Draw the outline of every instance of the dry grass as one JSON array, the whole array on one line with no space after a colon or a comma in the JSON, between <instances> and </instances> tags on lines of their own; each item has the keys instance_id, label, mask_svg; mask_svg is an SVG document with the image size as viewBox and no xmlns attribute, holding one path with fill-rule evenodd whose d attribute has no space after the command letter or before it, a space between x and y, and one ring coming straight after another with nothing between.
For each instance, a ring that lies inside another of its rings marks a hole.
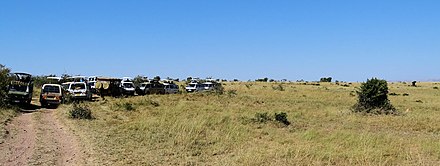
<instances>
[{"instance_id":1,"label":"dry grass","mask_svg":"<svg viewBox=\"0 0 440 166\"><path fill-rule=\"evenodd\" d=\"M420 87L412 87L399 83L389 84L391 92L410 95L390 96L391 103L404 115L396 116L377 116L353 114L349 108L356 103L356 96L351 95L358 83L347 87L326 83L317 86L292 83L282 84L283 90L279 90L279 83L227 83L225 95L189 94L143 96L94 102L89 104L95 120L67 120L67 112L70 106L61 106L59 115L80 137L89 156L89 163L116 165L235 165L369 165L440 165L440 105L438 101L440 90L432 88L440 85L433 83L419 83ZM258 113L271 113L286 112L291 125L286 127L276 123L257 123L250 120ZM236 89L236 94L231 92Z\"/></svg>"}]
</instances>

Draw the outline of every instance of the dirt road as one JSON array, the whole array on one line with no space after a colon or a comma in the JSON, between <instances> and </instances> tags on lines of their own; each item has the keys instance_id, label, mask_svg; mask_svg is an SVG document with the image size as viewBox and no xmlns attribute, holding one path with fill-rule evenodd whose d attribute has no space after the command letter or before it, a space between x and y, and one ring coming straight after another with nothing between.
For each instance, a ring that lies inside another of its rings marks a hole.
<instances>
[{"instance_id":1,"label":"dirt road","mask_svg":"<svg viewBox=\"0 0 440 166\"><path fill-rule=\"evenodd\" d=\"M24 113L15 118L11 123L7 125L7 132L8 134L5 142L0 144L0 165L81 165L82 161L81 152L78 142L72 133L65 127L60 122L55 115L56 110L46 109L39 109Z\"/></svg>"}]
</instances>

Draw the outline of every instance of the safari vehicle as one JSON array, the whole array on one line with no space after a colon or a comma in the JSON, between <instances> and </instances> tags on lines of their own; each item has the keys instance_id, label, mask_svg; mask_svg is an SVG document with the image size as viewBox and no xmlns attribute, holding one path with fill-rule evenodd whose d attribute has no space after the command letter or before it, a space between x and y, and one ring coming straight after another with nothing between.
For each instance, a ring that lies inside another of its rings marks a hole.
<instances>
[{"instance_id":1,"label":"safari vehicle","mask_svg":"<svg viewBox=\"0 0 440 166\"><path fill-rule=\"evenodd\" d=\"M62 86L58 84L44 84L42 87L39 100L42 107L46 107L50 105L57 106L61 104L62 103L64 99L63 90Z\"/></svg>"},{"instance_id":2,"label":"safari vehicle","mask_svg":"<svg viewBox=\"0 0 440 166\"><path fill-rule=\"evenodd\" d=\"M124 77L121 82L121 90L123 95L125 95L134 96L135 92L135 86L130 77Z\"/></svg>"},{"instance_id":3,"label":"safari vehicle","mask_svg":"<svg viewBox=\"0 0 440 166\"><path fill-rule=\"evenodd\" d=\"M210 91L219 90L221 87L220 83L218 83L214 81L208 81L203 83L204 91Z\"/></svg>"},{"instance_id":4,"label":"safari vehicle","mask_svg":"<svg viewBox=\"0 0 440 166\"><path fill-rule=\"evenodd\" d=\"M32 75L28 73L20 72L16 72L18 73L10 73L9 75L12 81L9 84L7 88L8 90L7 100L12 103L25 103L30 104L32 99L33 89L33 84Z\"/></svg>"},{"instance_id":5,"label":"safari vehicle","mask_svg":"<svg viewBox=\"0 0 440 166\"><path fill-rule=\"evenodd\" d=\"M204 90L204 86L201 84L197 82L192 82L188 84L185 88L186 91L189 92L197 92L202 91Z\"/></svg>"},{"instance_id":6,"label":"safari vehicle","mask_svg":"<svg viewBox=\"0 0 440 166\"><path fill-rule=\"evenodd\" d=\"M153 81L142 83L141 83L139 88L137 88L137 93L140 95L157 94L165 94L165 92L164 85L157 81L151 80Z\"/></svg>"},{"instance_id":7,"label":"safari vehicle","mask_svg":"<svg viewBox=\"0 0 440 166\"><path fill-rule=\"evenodd\" d=\"M120 96L122 92L120 87L122 79L117 78L105 77L96 77L95 89L96 89L98 95L102 97L107 96L111 96L115 97Z\"/></svg>"},{"instance_id":8,"label":"safari vehicle","mask_svg":"<svg viewBox=\"0 0 440 166\"><path fill-rule=\"evenodd\" d=\"M164 80L163 86L164 84L165 94L174 94L179 93L179 86L173 83L175 82L166 80L165 82Z\"/></svg>"},{"instance_id":9,"label":"safari vehicle","mask_svg":"<svg viewBox=\"0 0 440 166\"><path fill-rule=\"evenodd\" d=\"M92 94L88 85L84 82L71 82L68 89L69 93L70 91L71 99L78 100L91 100L92 98Z\"/></svg>"}]
</instances>

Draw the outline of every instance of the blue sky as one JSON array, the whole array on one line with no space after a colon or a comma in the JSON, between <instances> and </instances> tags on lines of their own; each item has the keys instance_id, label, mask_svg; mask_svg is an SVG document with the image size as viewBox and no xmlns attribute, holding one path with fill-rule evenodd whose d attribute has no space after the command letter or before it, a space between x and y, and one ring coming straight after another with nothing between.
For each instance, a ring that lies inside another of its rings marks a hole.
<instances>
[{"instance_id":1,"label":"blue sky","mask_svg":"<svg viewBox=\"0 0 440 166\"><path fill-rule=\"evenodd\" d=\"M224 78L245 80L266 77L277 79L300 80L318 80L322 77L330 76L337 80L350 81L364 81L368 78L377 77L389 80L424 80L440 78L440 1L430 0L344 0L317 0L309 1L281 0L271 1L267 0L175 1L170 0L152 1L131 0L127 1L94 0L56 1L42 0L40 1L0 1L0 63L18 71L27 71L35 75L68 73L77 75L134 76L138 75L187 78L187 76Z\"/></svg>"}]
</instances>

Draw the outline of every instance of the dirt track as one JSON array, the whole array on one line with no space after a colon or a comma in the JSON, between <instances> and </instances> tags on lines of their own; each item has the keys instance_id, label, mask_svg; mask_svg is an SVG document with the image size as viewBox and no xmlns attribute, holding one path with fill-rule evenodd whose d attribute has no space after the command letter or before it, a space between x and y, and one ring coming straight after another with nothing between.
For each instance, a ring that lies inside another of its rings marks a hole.
<instances>
[{"instance_id":1,"label":"dirt track","mask_svg":"<svg viewBox=\"0 0 440 166\"><path fill-rule=\"evenodd\" d=\"M74 136L58 120L55 115L56 110L44 109L40 109L35 111L27 113L24 113L15 118L7 127L8 135L4 143L0 143L0 165L81 165L82 160L78 142Z\"/></svg>"}]
</instances>

